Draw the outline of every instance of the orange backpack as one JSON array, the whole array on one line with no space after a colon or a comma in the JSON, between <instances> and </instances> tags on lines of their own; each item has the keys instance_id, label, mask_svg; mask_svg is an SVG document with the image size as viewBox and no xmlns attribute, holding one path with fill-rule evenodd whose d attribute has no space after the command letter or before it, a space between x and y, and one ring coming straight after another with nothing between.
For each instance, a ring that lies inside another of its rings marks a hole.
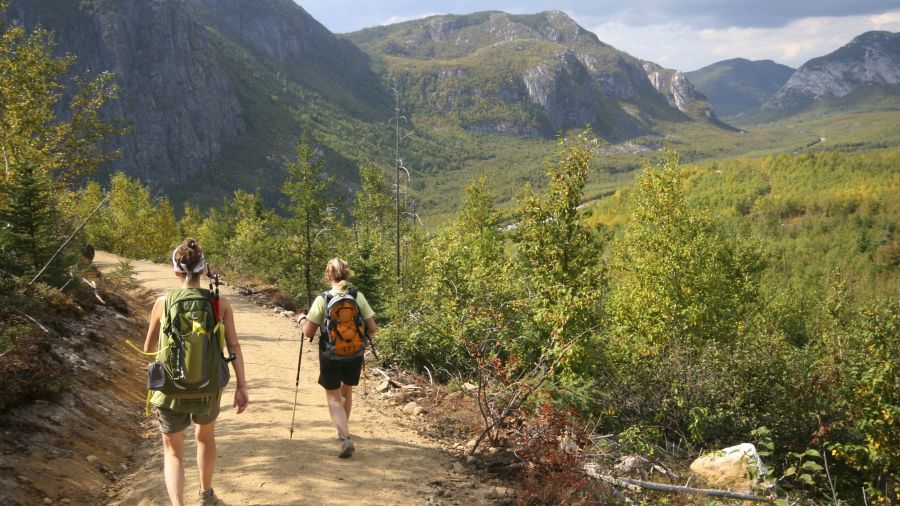
<instances>
[{"instance_id":1,"label":"orange backpack","mask_svg":"<svg viewBox=\"0 0 900 506\"><path fill-rule=\"evenodd\" d=\"M339 360L350 360L364 355L368 339L365 327L356 298L357 293L356 289L351 287L345 294L333 295L327 291L322 293L326 308L321 338L325 344L325 355L329 358Z\"/></svg>"}]
</instances>

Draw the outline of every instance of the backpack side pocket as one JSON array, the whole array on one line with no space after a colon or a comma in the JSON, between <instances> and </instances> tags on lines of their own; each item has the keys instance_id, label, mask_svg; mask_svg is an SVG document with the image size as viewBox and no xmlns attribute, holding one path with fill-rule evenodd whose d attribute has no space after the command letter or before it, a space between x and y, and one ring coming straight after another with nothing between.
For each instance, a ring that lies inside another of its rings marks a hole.
<instances>
[{"instance_id":1,"label":"backpack side pocket","mask_svg":"<svg viewBox=\"0 0 900 506\"><path fill-rule=\"evenodd\" d=\"M219 368L218 375L218 385L219 389L223 389L229 383L230 379L230 370L227 363L224 359L220 359L218 367Z\"/></svg>"},{"instance_id":2,"label":"backpack side pocket","mask_svg":"<svg viewBox=\"0 0 900 506\"><path fill-rule=\"evenodd\" d=\"M166 375L164 367L162 363L158 361L149 364L147 374L147 390L163 390L166 384Z\"/></svg>"}]
</instances>

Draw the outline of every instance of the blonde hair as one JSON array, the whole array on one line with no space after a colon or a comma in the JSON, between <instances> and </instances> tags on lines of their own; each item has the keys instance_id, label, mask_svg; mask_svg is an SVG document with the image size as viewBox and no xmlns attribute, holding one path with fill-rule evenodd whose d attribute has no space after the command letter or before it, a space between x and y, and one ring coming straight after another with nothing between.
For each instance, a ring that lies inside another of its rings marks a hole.
<instances>
[{"instance_id":1,"label":"blonde hair","mask_svg":"<svg viewBox=\"0 0 900 506\"><path fill-rule=\"evenodd\" d=\"M346 290L348 285L348 280L353 274L348 263L344 260L337 258L333 258L326 264L325 275L326 279L331 283L337 285L337 288L341 290Z\"/></svg>"}]
</instances>

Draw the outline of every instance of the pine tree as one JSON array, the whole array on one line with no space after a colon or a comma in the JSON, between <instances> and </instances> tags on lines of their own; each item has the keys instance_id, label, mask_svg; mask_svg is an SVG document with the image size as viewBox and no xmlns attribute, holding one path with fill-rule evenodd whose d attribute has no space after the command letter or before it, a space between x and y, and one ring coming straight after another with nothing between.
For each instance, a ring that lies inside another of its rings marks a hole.
<instances>
[{"instance_id":1,"label":"pine tree","mask_svg":"<svg viewBox=\"0 0 900 506\"><path fill-rule=\"evenodd\" d=\"M393 210L391 199L387 192L387 185L384 174L378 167L372 165L359 167L361 187L355 196L355 201L351 213L354 219L354 231L356 247L351 257L354 274L353 284L363 292L376 313L383 314L384 308L381 302L387 299L397 286L391 275L392 263L395 259L390 240L390 227Z\"/></svg>"},{"instance_id":2,"label":"pine tree","mask_svg":"<svg viewBox=\"0 0 900 506\"><path fill-rule=\"evenodd\" d=\"M49 179L42 170L32 164L23 164L15 167L15 177L11 178L0 192L0 246L5 270L22 274L26 272L36 273L53 254L60 241L59 226L59 217L51 192L52 185ZM44 274L45 279L58 280L64 272L66 258L59 255Z\"/></svg>"},{"instance_id":3,"label":"pine tree","mask_svg":"<svg viewBox=\"0 0 900 506\"><path fill-rule=\"evenodd\" d=\"M317 291L314 287L318 286L317 279L321 279L320 273L324 266L328 248L323 247L326 233L334 231L334 227L329 227L327 210L330 204L327 192L329 181L322 173L321 157L303 134L296 146L296 158L286 163L285 168L288 173L281 192L289 198L289 204L285 206L290 215L286 223L288 238L281 277L286 281L285 287L291 295L298 297L306 303L308 308L311 304Z\"/></svg>"}]
</instances>

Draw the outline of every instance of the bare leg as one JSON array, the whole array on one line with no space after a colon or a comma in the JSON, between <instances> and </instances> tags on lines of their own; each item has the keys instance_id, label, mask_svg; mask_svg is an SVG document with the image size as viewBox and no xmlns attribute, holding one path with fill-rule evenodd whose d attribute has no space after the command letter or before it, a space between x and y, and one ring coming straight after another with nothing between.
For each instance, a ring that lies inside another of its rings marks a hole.
<instances>
[{"instance_id":1,"label":"bare leg","mask_svg":"<svg viewBox=\"0 0 900 506\"><path fill-rule=\"evenodd\" d=\"M195 431L197 443L197 460L200 474L201 488L204 491L211 489L217 454L216 455L215 428L215 421L205 425L197 425Z\"/></svg>"},{"instance_id":2,"label":"bare leg","mask_svg":"<svg viewBox=\"0 0 900 506\"><path fill-rule=\"evenodd\" d=\"M352 386L348 385L342 383L341 392L343 400L342 404L346 415L348 423L350 415L352 406Z\"/></svg>"},{"instance_id":3,"label":"bare leg","mask_svg":"<svg viewBox=\"0 0 900 506\"><path fill-rule=\"evenodd\" d=\"M183 464L184 452L184 435L182 431L177 433L163 434L164 464L164 473L166 486L171 502L173 506L183 506L184 484L184 468Z\"/></svg>"},{"instance_id":4,"label":"bare leg","mask_svg":"<svg viewBox=\"0 0 900 506\"><path fill-rule=\"evenodd\" d=\"M336 427L340 437L349 437L347 414L344 407L341 393L341 389L335 389L331 390L326 390L326 398L329 411L332 420Z\"/></svg>"}]
</instances>

